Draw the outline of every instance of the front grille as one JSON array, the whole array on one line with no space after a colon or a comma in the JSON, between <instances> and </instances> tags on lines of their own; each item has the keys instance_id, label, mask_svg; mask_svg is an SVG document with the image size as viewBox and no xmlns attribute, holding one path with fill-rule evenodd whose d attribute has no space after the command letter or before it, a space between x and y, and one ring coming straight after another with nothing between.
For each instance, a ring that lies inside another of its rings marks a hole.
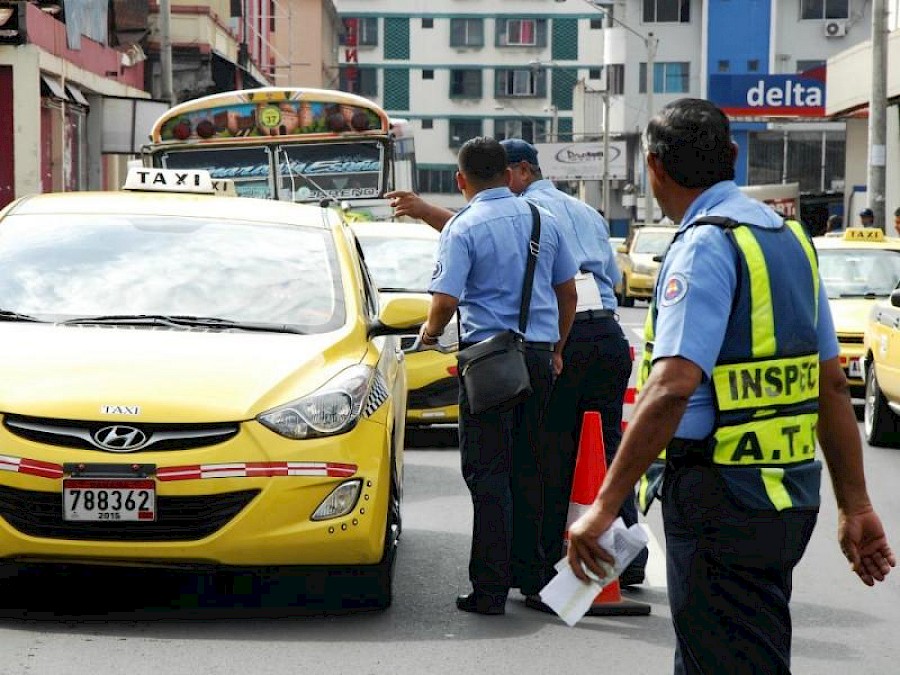
<instances>
[{"instance_id":1,"label":"front grille","mask_svg":"<svg viewBox=\"0 0 900 675\"><path fill-rule=\"evenodd\" d=\"M864 336L859 334L838 334L837 336L839 343L854 344L863 344L864 340Z\"/></svg>"},{"instance_id":2,"label":"front grille","mask_svg":"<svg viewBox=\"0 0 900 675\"><path fill-rule=\"evenodd\" d=\"M421 409L443 407L458 404L459 392L459 383L457 378L449 377L431 383L419 389L409 391L407 406L412 409Z\"/></svg>"},{"instance_id":3,"label":"front grille","mask_svg":"<svg viewBox=\"0 0 900 675\"><path fill-rule=\"evenodd\" d=\"M113 452L98 445L94 440L95 434L102 429L114 425L127 426L142 431L147 441L134 450L149 451L182 450L206 447L227 441L238 433L239 425L235 423L191 424L136 423L112 423L108 421L80 421L10 415L5 415L3 424L9 432L19 437L46 445L79 449L89 449Z\"/></svg>"},{"instance_id":4,"label":"front grille","mask_svg":"<svg viewBox=\"0 0 900 675\"><path fill-rule=\"evenodd\" d=\"M236 516L260 491L256 489L217 494L188 496L156 496L157 520L150 522L71 522L63 520L62 493L25 490L0 485L0 516L19 532L30 536L53 539L109 541L186 541L199 540L216 532Z\"/></svg>"}]
</instances>

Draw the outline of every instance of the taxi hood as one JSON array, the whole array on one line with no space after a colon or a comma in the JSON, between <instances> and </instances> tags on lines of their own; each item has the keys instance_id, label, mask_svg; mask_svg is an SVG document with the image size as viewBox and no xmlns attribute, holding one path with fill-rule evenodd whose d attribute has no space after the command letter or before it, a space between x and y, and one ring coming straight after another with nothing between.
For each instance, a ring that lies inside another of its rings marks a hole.
<instances>
[{"instance_id":1,"label":"taxi hood","mask_svg":"<svg viewBox=\"0 0 900 675\"><path fill-rule=\"evenodd\" d=\"M836 333L841 334L855 334L862 335L865 331L872 308L877 302L885 300L885 298L842 298L829 300L829 304L833 317Z\"/></svg>"},{"instance_id":2,"label":"taxi hood","mask_svg":"<svg viewBox=\"0 0 900 675\"><path fill-rule=\"evenodd\" d=\"M309 336L276 333L138 329L127 327L59 326L44 324L0 323L0 367L4 385L0 391L0 413L79 420L123 419L107 411L111 408L130 409L131 420L145 422L214 422L247 420L275 406L312 392L341 370L363 359L365 343L349 330Z\"/></svg>"}]
</instances>

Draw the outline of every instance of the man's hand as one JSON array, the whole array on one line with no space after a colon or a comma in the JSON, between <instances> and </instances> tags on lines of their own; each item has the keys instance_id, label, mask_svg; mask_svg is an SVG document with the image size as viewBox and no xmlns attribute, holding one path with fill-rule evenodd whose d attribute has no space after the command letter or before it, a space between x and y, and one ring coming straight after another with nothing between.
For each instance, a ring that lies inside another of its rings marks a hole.
<instances>
[{"instance_id":1,"label":"man's hand","mask_svg":"<svg viewBox=\"0 0 900 675\"><path fill-rule=\"evenodd\" d=\"M563 367L563 359L562 354L558 353L554 351L552 355L552 369L555 376L559 377L562 371Z\"/></svg>"},{"instance_id":2,"label":"man's hand","mask_svg":"<svg viewBox=\"0 0 900 675\"><path fill-rule=\"evenodd\" d=\"M419 331L417 338L413 347L413 351L422 351L436 349L438 345L438 341L439 335L434 335L429 333L426 328L427 324L422 324Z\"/></svg>"},{"instance_id":3,"label":"man's hand","mask_svg":"<svg viewBox=\"0 0 900 675\"><path fill-rule=\"evenodd\" d=\"M606 573L601 567L598 560L614 565L615 561L612 555L598 545L597 540L612 524L617 517L618 513L604 513L595 502L590 509L574 522L569 529L569 539L567 551L568 561L575 576L584 581L588 581L589 577L585 571L585 567L593 574L600 578L606 577Z\"/></svg>"},{"instance_id":4,"label":"man's hand","mask_svg":"<svg viewBox=\"0 0 900 675\"><path fill-rule=\"evenodd\" d=\"M875 512L870 508L862 512L854 514L839 513L838 535L840 546L852 569L867 586L874 586L875 581L884 581L891 568L896 566L896 558L888 543L881 521Z\"/></svg>"},{"instance_id":5,"label":"man's hand","mask_svg":"<svg viewBox=\"0 0 900 675\"><path fill-rule=\"evenodd\" d=\"M408 217L421 220L440 232L454 213L450 210L428 203L417 194L409 191L393 191L385 194L386 198L390 200L390 204L396 217Z\"/></svg>"}]
</instances>

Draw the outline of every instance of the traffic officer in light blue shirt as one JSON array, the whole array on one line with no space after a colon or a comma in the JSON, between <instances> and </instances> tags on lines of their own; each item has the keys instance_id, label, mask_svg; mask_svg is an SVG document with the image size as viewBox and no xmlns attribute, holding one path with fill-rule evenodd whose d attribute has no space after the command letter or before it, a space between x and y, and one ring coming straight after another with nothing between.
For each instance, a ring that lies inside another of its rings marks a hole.
<instances>
[{"instance_id":1,"label":"traffic officer in light blue shirt","mask_svg":"<svg viewBox=\"0 0 900 675\"><path fill-rule=\"evenodd\" d=\"M575 313L577 298L574 278L578 268L552 214L537 208L540 220L540 237L525 335L526 357L533 392L513 407L492 409L476 414L469 410L465 386L460 386L459 434L463 476L472 496L474 516L469 572L473 592L457 597L458 609L483 614L504 614L509 588L540 581L521 577L529 571L513 568L513 547L529 560L542 556L540 526L547 447L538 442L540 426ZM424 346L434 345L450 319L459 311L461 349L508 330L519 332L519 316L533 224L532 209L510 191L506 150L495 139L480 137L467 141L459 151L457 183L469 203L442 228L435 270L430 288L433 300L419 339Z\"/></svg>"},{"instance_id":2,"label":"traffic officer in light blue shirt","mask_svg":"<svg viewBox=\"0 0 900 675\"><path fill-rule=\"evenodd\" d=\"M607 466L611 464L620 444L624 400L632 370L630 346L617 320L615 286L621 277L609 239L609 228L604 218L592 207L559 189L542 175L537 148L522 139L507 139L501 142L506 149L510 165L512 191L553 213L557 218L562 235L572 251L579 269L576 281L578 304L575 319L563 353L563 368L554 386L544 427L544 443L555 449L550 456L559 463L550 469L545 479L544 511L541 536L545 553L544 560L522 561L524 565L544 566L530 575L542 581L537 587L521 587L529 608L548 610L538 595L540 588L555 575L554 564L563 553L563 545L581 426L585 412L594 411L600 414ZM648 553L645 548L620 575L620 585L629 586L643 582ZM636 499L624 501L620 515L627 526L638 523Z\"/></svg>"}]
</instances>

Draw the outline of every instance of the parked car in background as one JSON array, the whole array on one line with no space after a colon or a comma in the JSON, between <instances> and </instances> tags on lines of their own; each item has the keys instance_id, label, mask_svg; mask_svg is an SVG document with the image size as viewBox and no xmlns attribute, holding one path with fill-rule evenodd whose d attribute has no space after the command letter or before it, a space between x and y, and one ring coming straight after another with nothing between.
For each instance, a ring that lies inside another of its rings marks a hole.
<instances>
[{"instance_id":1,"label":"parked car in background","mask_svg":"<svg viewBox=\"0 0 900 675\"><path fill-rule=\"evenodd\" d=\"M868 443L875 446L900 447L900 289L895 289L886 301L879 302L873 308L865 331L863 365L865 380L865 397L863 419L864 434Z\"/></svg>"},{"instance_id":2,"label":"parked car in background","mask_svg":"<svg viewBox=\"0 0 900 675\"><path fill-rule=\"evenodd\" d=\"M818 255L820 274L826 289L840 347L840 361L848 380L853 398L863 398L865 390L863 361L864 351L864 336L873 308L878 302L887 300L900 279L900 239L888 238L878 228L848 228L838 236L823 236L812 239Z\"/></svg>"},{"instance_id":3,"label":"parked car in background","mask_svg":"<svg viewBox=\"0 0 900 675\"><path fill-rule=\"evenodd\" d=\"M630 307L634 305L635 300L651 300L660 264L660 257L664 254L677 231L675 226L643 226L634 228L624 242L616 249L618 265L622 276L616 289L619 306Z\"/></svg>"},{"instance_id":4,"label":"parked car in background","mask_svg":"<svg viewBox=\"0 0 900 675\"><path fill-rule=\"evenodd\" d=\"M387 298L400 295L419 296L426 305L431 301L427 290L433 274L440 234L422 221L399 222L359 220L352 225L362 248L366 263L381 294ZM407 403L407 424L411 426L425 426L458 422L459 381L457 375L458 323L452 320L439 340L442 350L411 351L417 336L417 331L401 336L401 346L406 352L408 392Z\"/></svg>"},{"instance_id":5,"label":"parked car in background","mask_svg":"<svg viewBox=\"0 0 900 675\"><path fill-rule=\"evenodd\" d=\"M40 567L43 563L188 568L200 564L221 574L287 571L305 576L325 572L324 588L346 607L391 605L394 562L400 534L407 373L398 335L425 321L422 304L402 299L378 299L349 227L337 209L244 197L215 196L209 172L132 168L124 191L48 193L18 199L0 213L0 288L3 294L0 363L4 384L0 398L0 565Z\"/></svg>"}]
</instances>

